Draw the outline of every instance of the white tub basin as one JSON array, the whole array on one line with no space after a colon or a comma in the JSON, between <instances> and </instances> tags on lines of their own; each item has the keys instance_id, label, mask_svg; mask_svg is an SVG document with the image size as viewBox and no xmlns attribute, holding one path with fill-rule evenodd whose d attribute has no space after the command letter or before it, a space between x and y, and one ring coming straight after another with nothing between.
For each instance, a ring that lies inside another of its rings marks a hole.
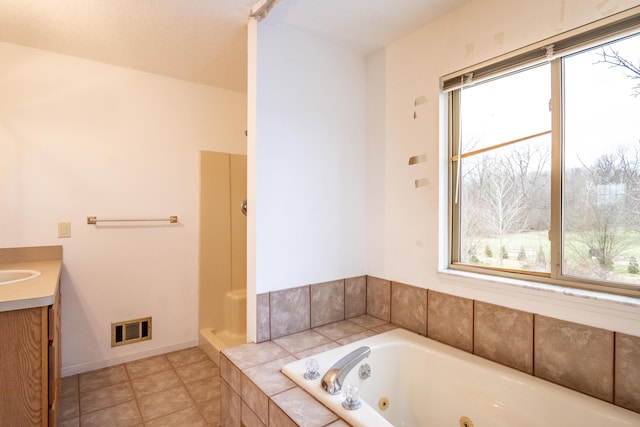
<instances>
[{"instance_id":1,"label":"white tub basin","mask_svg":"<svg viewBox=\"0 0 640 427\"><path fill-rule=\"evenodd\" d=\"M397 329L312 356L319 362L321 375L343 356L361 346L370 346L371 354L360 363L370 365L370 378L358 378L359 364L347 375L344 383L359 387L362 406L354 411L342 408L342 395L329 395L320 385L320 379L308 380L304 378L306 358L283 366L282 371L301 387L354 427L430 427L475 425L475 427L636 427L640 426L640 414L490 361L407 331Z\"/></svg>"},{"instance_id":2,"label":"white tub basin","mask_svg":"<svg viewBox=\"0 0 640 427\"><path fill-rule=\"evenodd\" d=\"M18 282L31 279L40 276L41 272L36 270L22 269L10 269L6 270L0 270L0 285L4 285Z\"/></svg>"}]
</instances>

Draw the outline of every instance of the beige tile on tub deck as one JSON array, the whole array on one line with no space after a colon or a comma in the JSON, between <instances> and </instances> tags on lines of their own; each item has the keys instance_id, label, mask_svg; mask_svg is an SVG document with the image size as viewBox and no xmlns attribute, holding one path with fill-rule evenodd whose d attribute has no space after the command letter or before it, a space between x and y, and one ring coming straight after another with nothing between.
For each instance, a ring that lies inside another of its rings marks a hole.
<instances>
[{"instance_id":1,"label":"beige tile on tub deck","mask_svg":"<svg viewBox=\"0 0 640 427\"><path fill-rule=\"evenodd\" d=\"M370 329L382 327L389 324L388 321L383 320L379 318L367 314L351 318L347 320L361 327L366 329Z\"/></svg>"},{"instance_id":2,"label":"beige tile on tub deck","mask_svg":"<svg viewBox=\"0 0 640 427\"><path fill-rule=\"evenodd\" d=\"M533 314L496 305L475 301L474 316L474 354L530 374L533 374Z\"/></svg>"},{"instance_id":3,"label":"beige tile on tub deck","mask_svg":"<svg viewBox=\"0 0 640 427\"><path fill-rule=\"evenodd\" d=\"M241 371L223 354L221 354L220 361L220 374L221 378L227 382L229 386L239 394L241 393Z\"/></svg>"},{"instance_id":4,"label":"beige tile on tub deck","mask_svg":"<svg viewBox=\"0 0 640 427\"><path fill-rule=\"evenodd\" d=\"M640 413L640 337L620 333L616 333L615 365L615 404Z\"/></svg>"},{"instance_id":5,"label":"beige tile on tub deck","mask_svg":"<svg viewBox=\"0 0 640 427\"><path fill-rule=\"evenodd\" d=\"M269 400L268 396L245 375L243 373L242 380L242 392L241 397L244 405L246 404L264 425L268 422L268 404Z\"/></svg>"},{"instance_id":6,"label":"beige tile on tub deck","mask_svg":"<svg viewBox=\"0 0 640 427\"><path fill-rule=\"evenodd\" d=\"M256 342L258 343L270 340L271 339L270 328L270 293L263 293L256 296Z\"/></svg>"},{"instance_id":7,"label":"beige tile on tub deck","mask_svg":"<svg viewBox=\"0 0 640 427\"><path fill-rule=\"evenodd\" d=\"M342 338L335 341L341 345L344 345L364 339L377 335L377 333L372 330L366 330L366 331L353 335L343 338Z\"/></svg>"},{"instance_id":8,"label":"beige tile on tub deck","mask_svg":"<svg viewBox=\"0 0 640 427\"><path fill-rule=\"evenodd\" d=\"M240 426L242 405L241 399L240 395L236 394L232 388L223 379L221 382L220 407L220 416L224 426Z\"/></svg>"},{"instance_id":9,"label":"beige tile on tub deck","mask_svg":"<svg viewBox=\"0 0 640 427\"><path fill-rule=\"evenodd\" d=\"M367 276L367 314L389 322L390 320L391 292L391 282L388 280Z\"/></svg>"},{"instance_id":10,"label":"beige tile on tub deck","mask_svg":"<svg viewBox=\"0 0 640 427\"><path fill-rule=\"evenodd\" d=\"M367 280L366 276L359 276L345 279L345 317L346 319L366 314L366 302Z\"/></svg>"},{"instance_id":11,"label":"beige tile on tub deck","mask_svg":"<svg viewBox=\"0 0 640 427\"><path fill-rule=\"evenodd\" d=\"M324 426L338 419L338 417L299 387L297 387L270 397L271 401L282 410L298 425L308 427L319 427ZM269 426L276 426L280 427L280 424L271 424L271 413L270 415Z\"/></svg>"},{"instance_id":12,"label":"beige tile on tub deck","mask_svg":"<svg viewBox=\"0 0 640 427\"><path fill-rule=\"evenodd\" d=\"M428 337L471 353L473 349L473 300L430 290L428 291L427 312L427 335Z\"/></svg>"},{"instance_id":13,"label":"beige tile on tub deck","mask_svg":"<svg viewBox=\"0 0 640 427\"><path fill-rule=\"evenodd\" d=\"M290 354L281 347L271 341L267 341L262 343L248 343L233 347L223 350L222 354L226 357L241 370L244 370L254 366L260 365L276 359L284 357Z\"/></svg>"},{"instance_id":14,"label":"beige tile on tub deck","mask_svg":"<svg viewBox=\"0 0 640 427\"><path fill-rule=\"evenodd\" d=\"M303 359L314 356L320 353L340 347L340 344L334 341L329 342L329 343L303 351L299 353L294 354L296 360Z\"/></svg>"},{"instance_id":15,"label":"beige tile on tub deck","mask_svg":"<svg viewBox=\"0 0 640 427\"><path fill-rule=\"evenodd\" d=\"M285 412L280 408L271 400L269 402L269 418L268 427L298 427L298 425L289 418Z\"/></svg>"},{"instance_id":16,"label":"beige tile on tub deck","mask_svg":"<svg viewBox=\"0 0 640 427\"><path fill-rule=\"evenodd\" d=\"M361 327L355 323L348 320L343 320L338 322L333 323L319 327L313 329L314 331L323 335L327 337L332 340L336 340L360 333L365 331L365 328Z\"/></svg>"},{"instance_id":17,"label":"beige tile on tub deck","mask_svg":"<svg viewBox=\"0 0 640 427\"><path fill-rule=\"evenodd\" d=\"M307 330L273 340L274 344L275 343L290 353L297 353L312 348L325 344L331 341L330 339L323 335L311 330Z\"/></svg>"},{"instance_id":18,"label":"beige tile on tub deck","mask_svg":"<svg viewBox=\"0 0 640 427\"><path fill-rule=\"evenodd\" d=\"M391 287L391 322L406 329L424 336L427 332L427 290L397 282L392 282Z\"/></svg>"},{"instance_id":19,"label":"beige tile on tub deck","mask_svg":"<svg viewBox=\"0 0 640 427\"><path fill-rule=\"evenodd\" d=\"M303 286L301 287L293 288L276 291L270 293L270 328L272 340L281 337L305 330L310 329L310 291L309 286Z\"/></svg>"},{"instance_id":20,"label":"beige tile on tub deck","mask_svg":"<svg viewBox=\"0 0 640 427\"><path fill-rule=\"evenodd\" d=\"M315 284L310 286L310 326L313 328L342 320L345 318L345 307L344 280L337 280L329 282Z\"/></svg>"},{"instance_id":21,"label":"beige tile on tub deck","mask_svg":"<svg viewBox=\"0 0 640 427\"><path fill-rule=\"evenodd\" d=\"M269 362L243 371L243 373L268 396L279 393L296 386L294 382L281 372L282 367L287 364L298 360L292 356L288 356Z\"/></svg>"},{"instance_id":22,"label":"beige tile on tub deck","mask_svg":"<svg viewBox=\"0 0 640 427\"><path fill-rule=\"evenodd\" d=\"M241 418L242 422L241 426L248 427L266 427L266 424L262 422L254 412L243 402L242 405Z\"/></svg>"},{"instance_id":23,"label":"beige tile on tub deck","mask_svg":"<svg viewBox=\"0 0 640 427\"><path fill-rule=\"evenodd\" d=\"M577 390L609 402L613 401L614 341L614 332L539 315L535 315L534 320L535 329L534 348L534 375L569 388Z\"/></svg>"}]
</instances>

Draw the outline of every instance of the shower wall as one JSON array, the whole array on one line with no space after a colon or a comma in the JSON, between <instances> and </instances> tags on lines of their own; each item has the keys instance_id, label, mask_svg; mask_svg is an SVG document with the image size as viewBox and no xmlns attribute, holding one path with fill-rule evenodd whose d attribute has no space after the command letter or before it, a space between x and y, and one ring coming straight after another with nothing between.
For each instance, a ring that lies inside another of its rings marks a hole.
<instances>
[{"instance_id":1,"label":"shower wall","mask_svg":"<svg viewBox=\"0 0 640 427\"><path fill-rule=\"evenodd\" d=\"M236 344L238 340L244 341L246 332L246 248L246 217L241 211L241 206L246 197L246 155L201 151L201 160L199 272L199 328L202 336L216 335L218 342L217 347Z\"/></svg>"}]
</instances>

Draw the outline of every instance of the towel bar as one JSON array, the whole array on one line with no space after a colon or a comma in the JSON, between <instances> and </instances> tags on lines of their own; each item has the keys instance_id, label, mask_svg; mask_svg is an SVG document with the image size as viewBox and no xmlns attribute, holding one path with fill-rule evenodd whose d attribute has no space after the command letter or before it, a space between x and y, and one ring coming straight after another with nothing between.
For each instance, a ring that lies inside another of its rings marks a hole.
<instances>
[{"instance_id":1,"label":"towel bar","mask_svg":"<svg viewBox=\"0 0 640 427\"><path fill-rule=\"evenodd\" d=\"M167 218L108 218L100 219L95 216L87 216L87 224L96 224L99 222L129 222L152 221L167 221L171 223L178 223L178 216L170 216Z\"/></svg>"}]
</instances>

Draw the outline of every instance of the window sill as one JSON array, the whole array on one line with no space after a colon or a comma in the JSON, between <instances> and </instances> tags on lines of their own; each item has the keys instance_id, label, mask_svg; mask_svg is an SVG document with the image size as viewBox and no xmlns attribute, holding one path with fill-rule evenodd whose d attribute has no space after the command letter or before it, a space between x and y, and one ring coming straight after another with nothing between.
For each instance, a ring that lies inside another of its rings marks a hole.
<instances>
[{"instance_id":1,"label":"window sill","mask_svg":"<svg viewBox=\"0 0 640 427\"><path fill-rule=\"evenodd\" d=\"M459 295L542 315L638 336L640 329L640 298L609 294L536 282L491 276L444 268L437 273L444 292L449 292L453 289L459 289Z\"/></svg>"}]
</instances>

